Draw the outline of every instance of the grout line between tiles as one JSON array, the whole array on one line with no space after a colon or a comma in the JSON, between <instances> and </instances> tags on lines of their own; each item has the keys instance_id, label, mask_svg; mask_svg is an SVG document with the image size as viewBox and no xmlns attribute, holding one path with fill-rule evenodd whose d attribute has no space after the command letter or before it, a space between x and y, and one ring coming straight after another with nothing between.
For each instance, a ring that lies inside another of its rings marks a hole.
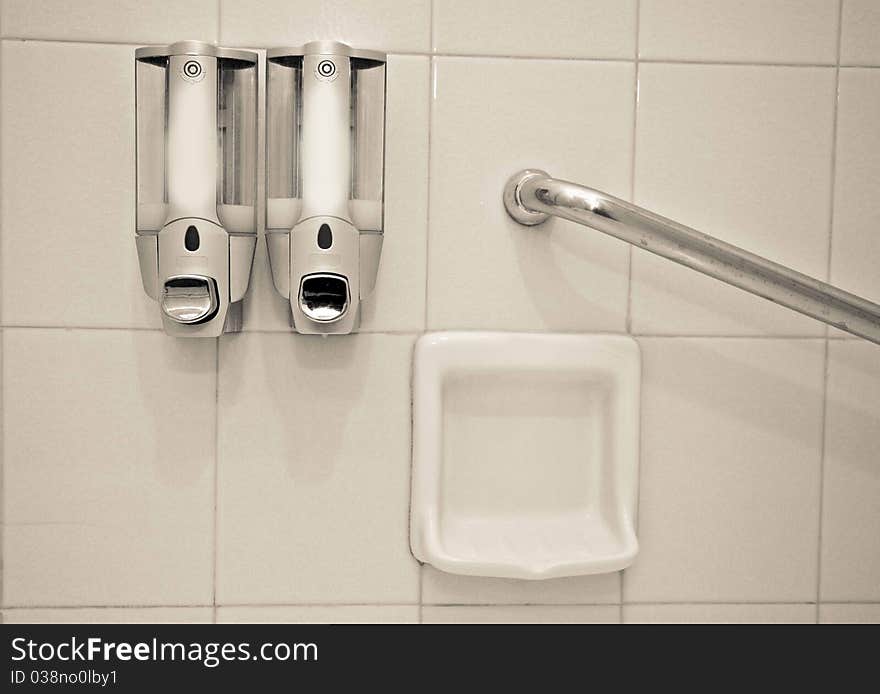
<instances>
[{"instance_id":1,"label":"grout line between tiles","mask_svg":"<svg viewBox=\"0 0 880 694\"><path fill-rule=\"evenodd\" d=\"M836 336L827 338L821 334L813 335L769 335L765 334L747 335L721 334L699 334L681 335L675 334L641 333L632 333L632 337L649 339L692 340L724 339L733 340L776 340L787 341L791 340L808 341L816 341L828 339L833 340L845 340L850 338Z\"/></svg>"},{"instance_id":2,"label":"grout line between tiles","mask_svg":"<svg viewBox=\"0 0 880 694\"><path fill-rule=\"evenodd\" d=\"M163 332L162 328L123 327L119 326L70 326L48 325L21 325L11 324L9 325L0 325L0 328L16 330L55 330L78 331L112 331L135 332ZM358 331L351 335L394 335L401 336L420 335L425 332L421 328L406 330L375 330L366 330ZM298 336L300 335L291 329L280 329L245 329L237 333L229 333L237 335L258 334L273 334Z\"/></svg>"},{"instance_id":3,"label":"grout line between tiles","mask_svg":"<svg viewBox=\"0 0 880 694\"><path fill-rule=\"evenodd\" d=\"M529 603L515 602L507 603L503 602L481 603L438 603L426 602L423 607L614 607L619 605L615 602L611 603L587 602L579 603L543 603L537 602ZM292 603L270 604L244 604L226 604L218 605L219 608L272 608L295 607L418 607L418 603Z\"/></svg>"},{"instance_id":4,"label":"grout line between tiles","mask_svg":"<svg viewBox=\"0 0 880 694\"><path fill-rule=\"evenodd\" d=\"M370 330L366 331L359 330L348 335L339 336L343 339L347 337L364 336L422 336L426 331L422 329L412 329L396 331L394 330L374 331ZM260 334L265 335L289 335L298 338L304 338L305 340L318 337L317 335L302 335L292 329L246 329L236 334L239 335Z\"/></svg>"},{"instance_id":5,"label":"grout line between tiles","mask_svg":"<svg viewBox=\"0 0 880 694\"><path fill-rule=\"evenodd\" d=\"M103 40L97 41L84 38L77 39L71 38L64 39L52 38L31 37L9 36L3 35L0 40L5 41L15 41L27 43L30 42L91 45L102 46L113 46L134 45L150 43L149 41L125 40L127 41L111 41Z\"/></svg>"},{"instance_id":6,"label":"grout line between tiles","mask_svg":"<svg viewBox=\"0 0 880 694\"><path fill-rule=\"evenodd\" d=\"M83 604L81 605L7 605L2 608L3 611L22 610L76 610L87 609L91 610L132 609L203 609L212 608L214 605L206 604L113 604L105 605Z\"/></svg>"},{"instance_id":7,"label":"grout line between tiles","mask_svg":"<svg viewBox=\"0 0 880 694\"><path fill-rule=\"evenodd\" d=\"M834 95L832 115L830 178L830 193L828 227L828 238L826 262L826 272L825 279L830 284L832 280L831 272L832 266L833 234L834 222L836 173L839 101L840 79L840 60L842 36L842 10L843 0L839 0L838 14L837 51L837 64L834 77Z\"/></svg>"},{"instance_id":8,"label":"grout line between tiles","mask_svg":"<svg viewBox=\"0 0 880 694\"><path fill-rule=\"evenodd\" d=\"M831 345L829 339L831 328L825 327L825 348L822 358L822 429L819 442L819 494L817 514L816 571L816 621L819 622L819 602L822 596L822 540L824 531L822 517L825 511L825 465L828 422L828 374ZM837 2L837 66L834 71L834 101L831 122L831 191L828 206L828 244L826 258L825 275L826 281L831 282L831 256L834 246L834 200L837 183L837 121L840 108L840 55L843 36L843 0Z\"/></svg>"},{"instance_id":9,"label":"grout line between tiles","mask_svg":"<svg viewBox=\"0 0 880 694\"><path fill-rule=\"evenodd\" d=\"M560 329L512 327L508 328L482 328L470 326L445 326L429 329L359 331L351 336L421 336L427 333L438 332L464 332L475 331L493 333L520 333L539 334L556 333L570 335L593 334L618 335L629 335L635 338L658 339L693 339L697 340L712 339L773 340L810 340L855 341L861 339L856 336L846 335L803 335L738 334L718 333L674 334L595 330L585 327L581 329ZM11 330L23 330L102 331L147 332L162 333L162 328L113 327L37 325L0 325L0 329ZM302 337L290 329L245 329L236 335L258 334L263 335L288 335L298 338Z\"/></svg>"},{"instance_id":10,"label":"grout line between tiles","mask_svg":"<svg viewBox=\"0 0 880 694\"><path fill-rule=\"evenodd\" d=\"M822 404L821 421L817 534L816 573L816 621L819 621L822 579L822 561L824 496L827 430L830 343L829 339L830 328L826 326L826 337L824 345L822 383ZM836 52L837 64L834 77L834 93L831 140L830 189L827 256L826 261L826 281L831 282L835 201L838 128L840 76L840 62L842 39L843 0L838 1L838 19Z\"/></svg>"},{"instance_id":11,"label":"grout line between tiles","mask_svg":"<svg viewBox=\"0 0 880 694\"><path fill-rule=\"evenodd\" d=\"M726 60L658 58L631 58L587 56L523 55L456 52L389 50L387 55L451 58L559 61L623 63L633 63L638 59L641 63L679 65L733 66L807 68L826 68L837 67L836 63L810 62L785 62ZM0 37L2 41L34 42L47 43L74 44L97 46L133 46L162 42L157 40L131 39L123 41L93 40L86 38L63 38L29 37L8 35ZM880 64L840 63L839 67L850 68L880 69ZM222 32L218 26L218 36ZM230 43L230 47L235 47L235 43Z\"/></svg>"},{"instance_id":12,"label":"grout line between tiles","mask_svg":"<svg viewBox=\"0 0 880 694\"><path fill-rule=\"evenodd\" d=\"M636 1L635 30L635 61L633 93L633 106L630 172L630 202L635 203L636 150L637 144L639 77L640 64L639 59L640 21L640 0ZM632 305L633 283L633 268L634 252L632 244L628 244L628 278L625 329L627 333L632 333Z\"/></svg>"},{"instance_id":13,"label":"grout line between tiles","mask_svg":"<svg viewBox=\"0 0 880 694\"><path fill-rule=\"evenodd\" d=\"M717 60L705 59L699 60L677 59L649 58L639 57L640 61L644 63L659 64L706 66L729 66L752 67L791 68L830 68L836 65L831 62L805 62L801 63L793 62L747 61L729 60Z\"/></svg>"},{"instance_id":14,"label":"grout line between tiles","mask_svg":"<svg viewBox=\"0 0 880 694\"><path fill-rule=\"evenodd\" d=\"M218 529L219 470L219 428L220 338L215 339L216 352L215 357L214 450L213 518L212 593L212 623L217 624L217 585L219 536ZM216 34L218 44L222 39L222 0L217 0L217 21ZM259 64L256 71L259 73ZM256 79L259 83L259 74ZM265 161L263 170L265 172Z\"/></svg>"},{"instance_id":15,"label":"grout line between tiles","mask_svg":"<svg viewBox=\"0 0 880 694\"><path fill-rule=\"evenodd\" d=\"M824 342L823 361L821 426L819 449L820 454L819 465L819 486L817 516L816 582L816 617L818 622L821 596L822 558L823 530L824 496L826 448L827 432L828 382L830 342L827 338Z\"/></svg>"},{"instance_id":16,"label":"grout line between tiles","mask_svg":"<svg viewBox=\"0 0 880 694\"><path fill-rule=\"evenodd\" d=\"M584 56L540 55L527 54L517 55L500 53L496 54L485 53L447 52L438 51L434 52L414 51L389 51L389 55L424 56L443 58L462 58L467 59L561 61L621 63L633 63L637 58L641 63L683 65L732 66L759 67L826 68L835 67L835 63L809 62L802 63L788 62L773 62L725 60L711 60L707 59L699 60L636 57L631 58ZM844 67L880 67L880 65L847 65Z\"/></svg>"},{"instance_id":17,"label":"grout line between tiles","mask_svg":"<svg viewBox=\"0 0 880 694\"><path fill-rule=\"evenodd\" d=\"M699 60L648 58L637 56L633 58L579 56L490 54L455 52L389 51L388 55L415 56L423 56L441 58L467 59L507 60L556 61L616 63L633 63L637 60L642 63L668 65L721 66L786 68L832 68L837 66L831 62L825 63L819 62L807 63L722 60ZM840 67L879 69L880 65L860 64L844 64Z\"/></svg>"},{"instance_id":18,"label":"grout line between tiles","mask_svg":"<svg viewBox=\"0 0 880 694\"><path fill-rule=\"evenodd\" d=\"M391 607L418 607L418 603L396 602L299 603L286 602L284 603L223 603L215 605L209 604L152 604L70 605L12 605L3 607L2 611L25 610L65 610L158 609L257 608L300 608ZM725 601L683 600L679 601L648 600L650 601L630 601L621 604L625 607L651 605L686 606L692 605L709 606L723 606L727 605L746 606L781 605L815 605L813 601L768 600L754 601L731 600ZM433 603L429 602L423 605L429 607L615 607L620 603L581 602L528 602ZM880 601L873 600L832 600L822 601L822 605L880 605Z\"/></svg>"},{"instance_id":19,"label":"grout line between tiles","mask_svg":"<svg viewBox=\"0 0 880 694\"><path fill-rule=\"evenodd\" d=\"M69 330L92 331L117 331L140 332L162 332L162 328L129 327L119 326L97 326L73 325L69 326L53 325L12 324L11 324L5 324L1 326L6 329L39 330Z\"/></svg>"},{"instance_id":20,"label":"grout line between tiles","mask_svg":"<svg viewBox=\"0 0 880 694\"><path fill-rule=\"evenodd\" d=\"M619 607L623 608L631 606L656 605L685 606L695 605L706 606L716 605L720 606L735 605L749 606L756 605L799 605L810 606L815 604L811 601L634 601L621 603L615 602L608 603L594 602L504 602L478 603L474 602L466 603L462 602L458 603L449 602L445 603L425 603L424 607L563 607ZM854 602L850 604L874 604L876 603Z\"/></svg>"},{"instance_id":21,"label":"grout line between tiles","mask_svg":"<svg viewBox=\"0 0 880 694\"><path fill-rule=\"evenodd\" d=\"M436 50L435 21L435 0L430 0L430 47L432 55L428 62L429 73L428 86L428 113L427 134L428 138L426 214L425 263L425 280L423 326L424 332L428 329L430 253L431 221L431 197L432 145L433 137L432 132L436 71L436 64L432 54ZM414 422L413 418L414 408L414 345L410 369L410 482L410 529L412 512L412 480L414 460ZM424 624L424 565L418 561L418 624Z\"/></svg>"},{"instance_id":22,"label":"grout line between tiles","mask_svg":"<svg viewBox=\"0 0 880 694\"><path fill-rule=\"evenodd\" d=\"M635 35L634 44L635 58L633 92L633 106L630 175L630 202L635 203L637 140L639 97L640 57L640 26L641 0L636 0L635 15ZM634 250L632 245L628 243L628 276L625 330L628 334L632 334L632 307ZM619 572L619 623L624 623L624 603L625 569ZM638 476L641 469L641 447L639 444L637 450ZM638 498L637 500L636 517L638 519ZM642 411L641 402L638 410Z\"/></svg>"},{"instance_id":23,"label":"grout line between tiles","mask_svg":"<svg viewBox=\"0 0 880 694\"><path fill-rule=\"evenodd\" d=\"M211 609L216 613L219 609L230 608L256 608L265 609L292 608L373 607L418 607L418 603L396 602L379 602L315 603L290 603L232 603L210 604L122 604L100 605L91 604L75 605L13 605L2 607L0 611L29 610L105 610L128 609Z\"/></svg>"},{"instance_id":24,"label":"grout line between tiles","mask_svg":"<svg viewBox=\"0 0 880 694\"><path fill-rule=\"evenodd\" d=\"M430 312L429 294L431 261L430 250L432 230L431 217L433 153L432 149L433 137L433 127L437 74L437 63L432 56L429 61L428 100L428 118L427 129L428 143L426 213L425 264L425 279L423 328L426 332L430 323Z\"/></svg>"},{"instance_id":25,"label":"grout line between tiles","mask_svg":"<svg viewBox=\"0 0 880 694\"><path fill-rule=\"evenodd\" d=\"M323 608L328 607L417 607L419 603L411 602L337 602L312 603L306 602L301 603L293 602L287 602L285 603L220 603L215 607L220 608L274 608L297 607L319 607Z\"/></svg>"},{"instance_id":26,"label":"grout line between tiles","mask_svg":"<svg viewBox=\"0 0 880 694\"><path fill-rule=\"evenodd\" d=\"M666 601L658 600L656 601L633 601L624 603L625 606L661 605L680 606L692 605L709 606L723 606L727 605L746 606L779 605L800 605L807 606L814 605L814 601L789 601L785 600L739 601L735 600L723 601L703 601L699 600L689 601Z\"/></svg>"},{"instance_id":27,"label":"grout line between tiles","mask_svg":"<svg viewBox=\"0 0 880 694\"><path fill-rule=\"evenodd\" d=\"M217 588L218 558L218 514L219 482L219 382L220 355L220 337L215 339L215 357L214 428L213 504L212 543L212 601L214 617L216 622Z\"/></svg>"}]
</instances>

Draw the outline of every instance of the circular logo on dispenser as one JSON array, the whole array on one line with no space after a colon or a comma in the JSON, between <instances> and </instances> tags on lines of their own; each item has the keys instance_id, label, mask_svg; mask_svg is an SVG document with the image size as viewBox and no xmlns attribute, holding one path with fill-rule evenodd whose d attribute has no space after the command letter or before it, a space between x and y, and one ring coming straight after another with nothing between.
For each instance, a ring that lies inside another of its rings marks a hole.
<instances>
[{"instance_id":1,"label":"circular logo on dispenser","mask_svg":"<svg viewBox=\"0 0 880 694\"><path fill-rule=\"evenodd\" d=\"M315 72L318 78L325 81L332 81L337 75L337 69L335 64L332 60L324 59L317 64Z\"/></svg>"},{"instance_id":2,"label":"circular logo on dispenser","mask_svg":"<svg viewBox=\"0 0 880 694\"><path fill-rule=\"evenodd\" d=\"M187 81L194 82L200 81L204 76L204 72L201 64L195 60L187 60L182 67L181 74Z\"/></svg>"}]
</instances>

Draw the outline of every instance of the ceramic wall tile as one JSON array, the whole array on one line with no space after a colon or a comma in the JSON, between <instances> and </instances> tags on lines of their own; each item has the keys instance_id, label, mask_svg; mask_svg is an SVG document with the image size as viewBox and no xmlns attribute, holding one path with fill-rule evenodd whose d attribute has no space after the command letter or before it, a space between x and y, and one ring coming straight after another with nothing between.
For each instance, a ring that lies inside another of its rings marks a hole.
<instances>
[{"instance_id":1,"label":"ceramic wall tile","mask_svg":"<svg viewBox=\"0 0 880 694\"><path fill-rule=\"evenodd\" d=\"M624 572L623 602L808 602L816 600L824 348L822 340L804 340L656 338L640 340L643 358L641 468L638 534L641 551L634 565Z\"/></svg>"},{"instance_id":2,"label":"ceramic wall tile","mask_svg":"<svg viewBox=\"0 0 880 694\"><path fill-rule=\"evenodd\" d=\"M3 37L120 43L124 42L167 43L183 39L196 39L215 42L219 33L218 10L219 0L189 0L185 2L169 3L162 0L79 0L69 3L60 3L56 0L4 0L0 5L0 22Z\"/></svg>"},{"instance_id":3,"label":"ceramic wall tile","mask_svg":"<svg viewBox=\"0 0 880 694\"><path fill-rule=\"evenodd\" d=\"M413 339L407 336L367 335L327 338L270 333L233 336L221 339L219 401L218 561L217 594L218 604L365 603L418 603L418 565L409 552L408 521L410 479L410 432L409 387Z\"/></svg>"},{"instance_id":4,"label":"ceramic wall tile","mask_svg":"<svg viewBox=\"0 0 880 694\"><path fill-rule=\"evenodd\" d=\"M641 59L741 62L832 64L837 61L838 2L832 0L739 0L733 3L726 0L640 0L639 50Z\"/></svg>"},{"instance_id":5,"label":"ceramic wall tile","mask_svg":"<svg viewBox=\"0 0 880 694\"><path fill-rule=\"evenodd\" d=\"M643 64L640 69L635 184L636 203L701 231L823 280L827 277L831 183L831 161L834 97L834 69L740 66ZM777 335L822 336L825 329L822 324L642 250L633 251L632 328L635 333L673 335Z\"/></svg>"},{"instance_id":6,"label":"ceramic wall tile","mask_svg":"<svg viewBox=\"0 0 880 694\"><path fill-rule=\"evenodd\" d=\"M566 0L550 0L541 3L539 12L530 0L434 0L434 51L440 53L507 56L595 58L633 58L635 51L636 2L632 0L581 0L577 3Z\"/></svg>"},{"instance_id":7,"label":"ceramic wall tile","mask_svg":"<svg viewBox=\"0 0 880 694\"><path fill-rule=\"evenodd\" d=\"M158 332L5 328L3 332L4 440L3 602L5 606L208 605L212 604L216 342L212 340L173 340Z\"/></svg>"},{"instance_id":8,"label":"ceramic wall tile","mask_svg":"<svg viewBox=\"0 0 880 694\"><path fill-rule=\"evenodd\" d=\"M816 623L816 606L809 604L762 604L651 604L625 605L623 609L623 623L628 624L765 624L771 623L792 624Z\"/></svg>"},{"instance_id":9,"label":"ceramic wall tile","mask_svg":"<svg viewBox=\"0 0 880 694\"><path fill-rule=\"evenodd\" d=\"M876 203L880 195L880 120L876 117L880 110L880 69L843 68L840 73L837 131L836 171L831 258L831 281L842 288L863 296L875 302L880 302L880 274L876 271L880 263L880 212Z\"/></svg>"},{"instance_id":10,"label":"ceramic wall tile","mask_svg":"<svg viewBox=\"0 0 880 694\"><path fill-rule=\"evenodd\" d=\"M841 63L845 65L867 65L876 66L880 65L880 11L880 4L874 0L842 0Z\"/></svg>"},{"instance_id":11,"label":"ceramic wall tile","mask_svg":"<svg viewBox=\"0 0 880 694\"><path fill-rule=\"evenodd\" d=\"M90 327L160 327L159 310L143 291L134 241L134 98L133 55L130 47L5 41L2 48L3 101L0 109L2 201L0 205L3 319L6 324Z\"/></svg>"},{"instance_id":12,"label":"ceramic wall tile","mask_svg":"<svg viewBox=\"0 0 880 694\"><path fill-rule=\"evenodd\" d=\"M239 46L297 46L313 40L330 39L342 41L361 48L375 49L388 52L427 52L430 48L430 0L376 0L366 3L355 0L239 0L235 2L222 2L220 12L220 43Z\"/></svg>"},{"instance_id":13,"label":"ceramic wall tile","mask_svg":"<svg viewBox=\"0 0 880 694\"><path fill-rule=\"evenodd\" d=\"M829 345L826 420L821 568L821 600L826 601L880 601L880 442L880 358L877 347L864 341L831 341Z\"/></svg>"},{"instance_id":14,"label":"ceramic wall tile","mask_svg":"<svg viewBox=\"0 0 880 694\"><path fill-rule=\"evenodd\" d=\"M559 219L537 227L522 227L508 217L500 200L504 181L515 172L526 167L541 167L559 177L581 181L621 196L629 195L634 72L631 64L566 61L484 60L449 58L436 60L432 126L428 290L428 329L452 328L509 330L620 331L625 329L629 251L624 243ZM522 85L528 83L529 99L521 98Z\"/></svg>"}]
</instances>

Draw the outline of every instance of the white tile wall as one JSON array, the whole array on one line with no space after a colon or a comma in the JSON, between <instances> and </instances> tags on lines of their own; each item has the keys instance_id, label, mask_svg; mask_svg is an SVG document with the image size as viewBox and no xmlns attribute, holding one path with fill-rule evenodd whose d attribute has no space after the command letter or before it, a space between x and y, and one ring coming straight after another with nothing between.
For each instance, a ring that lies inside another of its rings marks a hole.
<instances>
[{"instance_id":1,"label":"white tile wall","mask_svg":"<svg viewBox=\"0 0 880 694\"><path fill-rule=\"evenodd\" d=\"M643 338L642 426L639 525L640 554L636 563L624 575L624 600L638 602L815 602L817 585L816 561L822 430L822 395L824 346L820 340L684 339Z\"/></svg>"},{"instance_id":2,"label":"white tile wall","mask_svg":"<svg viewBox=\"0 0 880 694\"><path fill-rule=\"evenodd\" d=\"M837 54L839 0L679 0L640 0L639 56L644 59L740 62L834 64Z\"/></svg>"},{"instance_id":3,"label":"white tile wall","mask_svg":"<svg viewBox=\"0 0 880 694\"><path fill-rule=\"evenodd\" d=\"M821 279L827 276L829 233L835 70L831 68L647 64L640 67L638 127L636 149L635 202L681 222ZM669 335L824 335L824 325L639 249L633 253L632 326L634 332Z\"/></svg>"},{"instance_id":4,"label":"white tile wall","mask_svg":"<svg viewBox=\"0 0 880 694\"><path fill-rule=\"evenodd\" d=\"M5 606L208 605L212 603L215 373L216 349L215 341L176 341L154 331L15 329L6 327L3 332L4 452L3 600Z\"/></svg>"},{"instance_id":5,"label":"white tile wall","mask_svg":"<svg viewBox=\"0 0 880 694\"><path fill-rule=\"evenodd\" d=\"M816 623L816 605L806 604L636 604L623 606L623 622L641 624L713 623L724 624L755 623Z\"/></svg>"},{"instance_id":6,"label":"white tile wall","mask_svg":"<svg viewBox=\"0 0 880 694\"><path fill-rule=\"evenodd\" d=\"M819 623L837 623L854 624L858 623L871 624L880 624L880 604L876 603L872 604L846 603L846 604L824 603L819 607Z\"/></svg>"},{"instance_id":7,"label":"white tile wall","mask_svg":"<svg viewBox=\"0 0 880 694\"><path fill-rule=\"evenodd\" d=\"M832 342L829 347L827 411L825 446L824 491L821 569L821 598L830 601L880 601L880 355L875 345L848 340Z\"/></svg>"},{"instance_id":8,"label":"white tile wall","mask_svg":"<svg viewBox=\"0 0 880 694\"><path fill-rule=\"evenodd\" d=\"M124 43L129 42L159 43L184 38L198 38L209 41L216 41L219 32L218 21L219 0L190 0L170 3L165 0L77 0L71 3L60 0L4 0L0 9L0 22L3 37Z\"/></svg>"},{"instance_id":9,"label":"white tile wall","mask_svg":"<svg viewBox=\"0 0 880 694\"><path fill-rule=\"evenodd\" d=\"M503 181L527 165L599 187L878 300L875 204L880 176L880 131L877 127L880 12L874 0L711 0L553 0L537 15L523 2L295 0L191 2L0 0L0 332L3 484L2 611L4 621L567 622L678 621L879 621L878 469L880 365L877 348L822 326L560 220L530 231L508 221L499 202ZM133 46L184 38L261 48L330 37L389 51L387 183L388 227L377 293L364 307L364 335L324 340L289 335L283 302L273 295L261 244L243 334L206 342L175 341L158 331L157 308L141 292L133 243ZM451 576L416 563L408 551L411 348L423 329L450 328L633 332L641 338L645 363L642 432L641 556L624 574L533 582Z\"/></svg>"},{"instance_id":10,"label":"white tile wall","mask_svg":"<svg viewBox=\"0 0 880 694\"><path fill-rule=\"evenodd\" d=\"M292 339L289 334L243 334L224 338L220 342L217 597L218 604L326 603L418 603L418 564L409 552L407 537L410 445L409 366L414 340L409 336L361 335L331 339Z\"/></svg>"},{"instance_id":11,"label":"white tile wall","mask_svg":"<svg viewBox=\"0 0 880 694\"><path fill-rule=\"evenodd\" d=\"M507 623L590 624L611 624L620 622L620 610L615 606L424 606L422 617L424 623L451 624L468 623L503 624Z\"/></svg>"},{"instance_id":12,"label":"white tile wall","mask_svg":"<svg viewBox=\"0 0 880 694\"><path fill-rule=\"evenodd\" d=\"M100 624L109 623L213 623L213 608L209 606L203 607L184 607L176 608L166 607L144 608L69 608L63 609L41 608L37 609L29 608L5 609L2 613L5 624L35 623L73 623L77 624L96 623Z\"/></svg>"},{"instance_id":13,"label":"white tile wall","mask_svg":"<svg viewBox=\"0 0 880 694\"><path fill-rule=\"evenodd\" d=\"M880 69L843 68L840 73L834 206L834 221L831 254L831 281L845 289L877 300L880 296L880 207L875 203L880 197ZM880 26L876 39L880 43Z\"/></svg>"},{"instance_id":14,"label":"white tile wall","mask_svg":"<svg viewBox=\"0 0 880 694\"><path fill-rule=\"evenodd\" d=\"M636 0L544 0L538 6L531 0L434 0L434 52L446 54L546 57L602 58L633 58L635 51L635 31Z\"/></svg>"},{"instance_id":15,"label":"white tile wall","mask_svg":"<svg viewBox=\"0 0 880 694\"><path fill-rule=\"evenodd\" d=\"M880 17L880 4L875 0L843 0L842 8L841 63L847 65L863 65L880 66Z\"/></svg>"},{"instance_id":16,"label":"white tile wall","mask_svg":"<svg viewBox=\"0 0 880 694\"><path fill-rule=\"evenodd\" d=\"M244 607L218 607L217 612L217 623L329 623L333 624L368 623L419 623L419 605L344 605L302 606L272 607L266 606Z\"/></svg>"},{"instance_id":17,"label":"white tile wall","mask_svg":"<svg viewBox=\"0 0 880 694\"><path fill-rule=\"evenodd\" d=\"M6 325L100 327L160 327L156 307L144 299L134 242L134 95L132 46L3 41L1 61L3 98L0 110L2 199L0 248L3 318Z\"/></svg>"},{"instance_id":18,"label":"white tile wall","mask_svg":"<svg viewBox=\"0 0 880 694\"><path fill-rule=\"evenodd\" d=\"M435 59L434 98L432 118L428 292L428 328L468 328L515 330L621 331L625 329L629 253L623 243L597 234L586 234L573 224L558 219L538 228L521 227L506 216L500 197L504 181L519 168L538 167L578 180L588 180L616 195L627 196L630 190L634 70L631 63L443 58Z\"/></svg>"},{"instance_id":19,"label":"white tile wall","mask_svg":"<svg viewBox=\"0 0 880 694\"><path fill-rule=\"evenodd\" d=\"M355 0L237 0L233 2L221 0L220 15L220 39L223 44L245 46L297 46L312 40L329 39L339 40L363 48L370 48L390 52L426 52L430 50L430 0L373 0L366 2Z\"/></svg>"}]
</instances>

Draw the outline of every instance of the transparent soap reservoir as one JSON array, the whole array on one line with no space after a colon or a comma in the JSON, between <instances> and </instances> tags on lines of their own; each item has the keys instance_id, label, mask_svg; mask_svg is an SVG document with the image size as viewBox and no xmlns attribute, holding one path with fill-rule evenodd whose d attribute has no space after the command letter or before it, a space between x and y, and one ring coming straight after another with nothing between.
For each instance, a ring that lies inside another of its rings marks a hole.
<instances>
[{"instance_id":1,"label":"transparent soap reservoir","mask_svg":"<svg viewBox=\"0 0 880 694\"><path fill-rule=\"evenodd\" d=\"M201 42L188 41L169 46L140 48L136 55L136 121L137 201L136 228L139 233L156 233L169 223L183 217L199 217L219 223L231 233L255 233L256 165L257 158L256 125L257 63L252 53L215 47Z\"/></svg>"},{"instance_id":2,"label":"transparent soap reservoir","mask_svg":"<svg viewBox=\"0 0 880 694\"><path fill-rule=\"evenodd\" d=\"M158 231L165 225L168 209L168 199L165 176L166 145L165 138L167 118L167 56L139 59L136 63L136 108L137 212L136 227L138 231Z\"/></svg>"},{"instance_id":3,"label":"transparent soap reservoir","mask_svg":"<svg viewBox=\"0 0 880 694\"><path fill-rule=\"evenodd\" d=\"M218 63L218 125L219 163L217 170L217 211L221 223L227 231L237 233L253 233L256 229L255 206L256 202L257 132L257 120L256 97L257 85L256 64L248 64L240 60L219 58Z\"/></svg>"},{"instance_id":4,"label":"transparent soap reservoir","mask_svg":"<svg viewBox=\"0 0 880 694\"><path fill-rule=\"evenodd\" d=\"M319 42L300 49L276 49L269 52L267 63L267 230L282 231L290 230L306 215L311 216L308 200L310 190L326 182L316 181L328 167L304 158L303 124L305 119L303 106L304 82L310 90L321 83L338 88L338 80L345 80L344 88L349 104L346 150L347 159L341 176L333 176L332 188L342 179L341 195L345 198L340 215L347 217L360 232L383 232L383 194L385 95L386 64L383 55L369 51L357 51L341 44ZM329 209L321 209L320 214L333 214Z\"/></svg>"}]
</instances>

